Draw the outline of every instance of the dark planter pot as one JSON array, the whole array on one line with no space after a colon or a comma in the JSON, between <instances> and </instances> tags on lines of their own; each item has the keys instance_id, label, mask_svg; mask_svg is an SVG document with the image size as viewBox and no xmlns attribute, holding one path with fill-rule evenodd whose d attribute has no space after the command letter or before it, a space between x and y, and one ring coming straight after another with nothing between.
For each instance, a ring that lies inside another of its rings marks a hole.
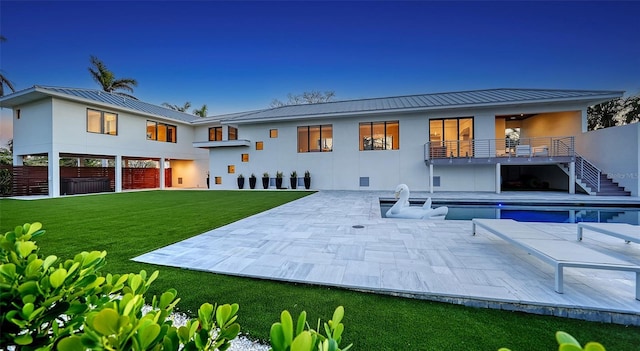
<instances>
[{"instance_id":1,"label":"dark planter pot","mask_svg":"<svg viewBox=\"0 0 640 351\"><path fill-rule=\"evenodd\" d=\"M210 179L208 176L206 179L207 190L209 188L210 184Z\"/></svg>"},{"instance_id":2,"label":"dark planter pot","mask_svg":"<svg viewBox=\"0 0 640 351\"><path fill-rule=\"evenodd\" d=\"M296 178L290 178L290 185L291 189L296 189L297 187L297 183L298 179Z\"/></svg>"},{"instance_id":3,"label":"dark planter pot","mask_svg":"<svg viewBox=\"0 0 640 351\"><path fill-rule=\"evenodd\" d=\"M262 184L264 189L268 189L269 185L269 179L271 178L267 177L262 177Z\"/></svg>"},{"instance_id":4,"label":"dark planter pot","mask_svg":"<svg viewBox=\"0 0 640 351\"><path fill-rule=\"evenodd\" d=\"M238 186L239 189L243 189L244 188L245 180L244 178L237 178L237 182Z\"/></svg>"},{"instance_id":5,"label":"dark planter pot","mask_svg":"<svg viewBox=\"0 0 640 351\"><path fill-rule=\"evenodd\" d=\"M250 189L255 189L257 178L253 177L248 179L250 180L249 181Z\"/></svg>"},{"instance_id":6,"label":"dark planter pot","mask_svg":"<svg viewBox=\"0 0 640 351\"><path fill-rule=\"evenodd\" d=\"M281 189L282 187L283 178L276 178L276 187L277 189Z\"/></svg>"},{"instance_id":7,"label":"dark planter pot","mask_svg":"<svg viewBox=\"0 0 640 351\"><path fill-rule=\"evenodd\" d=\"M304 180L305 189L310 189L311 179L310 177L305 177Z\"/></svg>"}]
</instances>

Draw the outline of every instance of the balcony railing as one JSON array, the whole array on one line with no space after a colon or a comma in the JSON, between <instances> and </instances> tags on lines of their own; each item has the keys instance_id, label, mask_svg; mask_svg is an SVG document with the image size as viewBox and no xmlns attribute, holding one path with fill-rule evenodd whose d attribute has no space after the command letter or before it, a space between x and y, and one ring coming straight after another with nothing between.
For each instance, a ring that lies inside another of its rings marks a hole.
<instances>
[{"instance_id":1,"label":"balcony railing","mask_svg":"<svg viewBox=\"0 0 640 351\"><path fill-rule=\"evenodd\" d=\"M524 159L544 158L548 160L555 158L575 158L574 143L574 137L536 137L534 138L522 138L515 140L506 138L504 139L476 139L466 140L432 141L426 143L424 147L424 153L425 161L433 161L449 159L454 160L467 159L468 161L482 159L509 159L513 158Z\"/></svg>"}]
</instances>

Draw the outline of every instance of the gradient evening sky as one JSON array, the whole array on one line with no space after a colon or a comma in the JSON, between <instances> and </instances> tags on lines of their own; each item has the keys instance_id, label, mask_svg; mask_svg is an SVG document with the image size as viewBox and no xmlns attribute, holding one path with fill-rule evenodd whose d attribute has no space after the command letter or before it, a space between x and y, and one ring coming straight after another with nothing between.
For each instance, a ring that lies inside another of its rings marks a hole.
<instances>
[{"instance_id":1,"label":"gradient evening sky","mask_svg":"<svg viewBox=\"0 0 640 351\"><path fill-rule=\"evenodd\" d=\"M640 3L631 1L510 2L362 1L351 2L249 1L2 1L0 5L0 33L8 40L1 44L0 66L4 74L20 89L41 85L87 88L99 88L87 71L90 55L97 55L118 78L130 77L139 80L134 95L144 101L157 104L167 102L180 105L189 100L195 108L207 103L210 115L264 108L275 98L285 100L288 93L334 90L338 100L505 87L526 88L625 90L630 94L640 93Z\"/></svg>"}]
</instances>

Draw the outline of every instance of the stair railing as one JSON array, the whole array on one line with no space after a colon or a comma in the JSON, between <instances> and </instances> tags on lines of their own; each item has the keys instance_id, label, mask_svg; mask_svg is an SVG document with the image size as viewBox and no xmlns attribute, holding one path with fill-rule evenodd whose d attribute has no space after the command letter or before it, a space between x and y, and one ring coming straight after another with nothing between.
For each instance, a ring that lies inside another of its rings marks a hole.
<instances>
[{"instance_id":1,"label":"stair railing","mask_svg":"<svg viewBox=\"0 0 640 351\"><path fill-rule=\"evenodd\" d=\"M575 152L576 159L575 163L575 167L576 177L584 182L588 186L592 189L595 189L595 192L599 192L601 188L601 179L602 171L586 159L581 155L579 153Z\"/></svg>"}]
</instances>

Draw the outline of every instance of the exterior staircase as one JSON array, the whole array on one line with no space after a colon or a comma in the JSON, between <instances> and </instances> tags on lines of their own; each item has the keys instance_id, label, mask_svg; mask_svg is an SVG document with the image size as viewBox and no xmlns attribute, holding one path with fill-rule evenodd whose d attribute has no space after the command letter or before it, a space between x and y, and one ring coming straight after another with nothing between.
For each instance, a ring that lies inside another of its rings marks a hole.
<instances>
[{"instance_id":1,"label":"exterior staircase","mask_svg":"<svg viewBox=\"0 0 640 351\"><path fill-rule=\"evenodd\" d=\"M575 162L576 184L586 192L591 195L606 196L630 196L630 192L627 191L616 182L615 182L599 169L581 155L576 152L575 155ZM568 164L557 164L566 174L569 174L569 168Z\"/></svg>"}]
</instances>

